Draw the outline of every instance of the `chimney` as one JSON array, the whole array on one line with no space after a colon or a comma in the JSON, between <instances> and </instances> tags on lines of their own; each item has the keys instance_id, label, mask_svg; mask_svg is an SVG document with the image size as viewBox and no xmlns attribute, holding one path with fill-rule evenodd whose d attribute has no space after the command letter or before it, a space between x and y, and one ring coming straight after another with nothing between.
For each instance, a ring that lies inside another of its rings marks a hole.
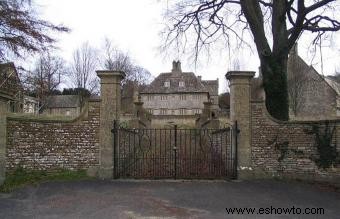
<instances>
[{"instance_id":1,"label":"chimney","mask_svg":"<svg viewBox=\"0 0 340 219\"><path fill-rule=\"evenodd\" d=\"M202 77L202 76L197 76L198 79L201 83Z\"/></svg>"},{"instance_id":2,"label":"chimney","mask_svg":"<svg viewBox=\"0 0 340 219\"><path fill-rule=\"evenodd\" d=\"M179 61L173 61L172 64L172 72L177 72L181 73L182 72L181 67L181 62Z\"/></svg>"}]
</instances>

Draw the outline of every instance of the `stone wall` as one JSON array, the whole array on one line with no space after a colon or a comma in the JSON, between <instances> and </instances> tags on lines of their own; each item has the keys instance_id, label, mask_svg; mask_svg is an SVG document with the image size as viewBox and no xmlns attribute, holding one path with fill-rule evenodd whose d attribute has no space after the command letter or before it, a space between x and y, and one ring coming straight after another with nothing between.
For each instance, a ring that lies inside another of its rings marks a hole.
<instances>
[{"instance_id":1,"label":"stone wall","mask_svg":"<svg viewBox=\"0 0 340 219\"><path fill-rule=\"evenodd\" d=\"M324 170L319 168L311 158L317 155L317 151L315 139L315 135L310 132L313 124L324 124L321 122L281 122L271 118L267 111L263 101L251 101L251 114L252 118L251 123L251 148L252 168L258 176L264 175L269 176L279 176L318 180L330 180L340 182L340 166ZM334 141L337 145L338 151L340 151L340 127L336 127L337 129L334 137ZM333 120L337 126L340 126L340 121Z\"/></svg>"},{"instance_id":2,"label":"stone wall","mask_svg":"<svg viewBox=\"0 0 340 219\"><path fill-rule=\"evenodd\" d=\"M99 125L100 103L97 99L96 101L90 101L88 105L88 109L76 119L72 120L59 120L30 118L14 116L7 118L7 137L6 160L6 168L8 172L12 171L20 166L27 169L42 170L46 170L50 171L61 168L70 169L86 169L90 167L99 165Z\"/></svg>"}]
</instances>

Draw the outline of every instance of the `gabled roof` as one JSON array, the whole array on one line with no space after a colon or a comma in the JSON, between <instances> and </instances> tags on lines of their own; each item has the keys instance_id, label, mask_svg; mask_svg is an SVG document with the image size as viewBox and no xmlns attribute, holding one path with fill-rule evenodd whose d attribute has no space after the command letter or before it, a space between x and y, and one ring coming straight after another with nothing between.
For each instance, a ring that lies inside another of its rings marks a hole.
<instances>
[{"instance_id":1,"label":"gabled roof","mask_svg":"<svg viewBox=\"0 0 340 219\"><path fill-rule=\"evenodd\" d=\"M338 95L340 95L340 84L334 80L328 77L326 77L324 78L326 82L337 94Z\"/></svg>"},{"instance_id":2,"label":"gabled roof","mask_svg":"<svg viewBox=\"0 0 340 219\"><path fill-rule=\"evenodd\" d=\"M4 92L12 96L23 89L18 74L17 70L13 62L8 62L10 63L0 63L0 91L3 92Z\"/></svg>"},{"instance_id":3,"label":"gabled roof","mask_svg":"<svg viewBox=\"0 0 340 219\"><path fill-rule=\"evenodd\" d=\"M152 83L141 91L141 93L171 93L192 92L209 92L209 91L203 84L195 75L194 73L190 72L172 72L170 73L162 73L157 77L155 79ZM170 86L165 88L164 83L165 82L170 82ZM184 86L182 87L179 86L179 82L184 82Z\"/></svg>"},{"instance_id":4,"label":"gabled roof","mask_svg":"<svg viewBox=\"0 0 340 219\"><path fill-rule=\"evenodd\" d=\"M1 76L10 77L19 81L20 81L19 78L17 70L13 62L10 62L6 63L0 63L0 72ZM11 70L12 70L12 72L8 71Z\"/></svg>"},{"instance_id":5,"label":"gabled roof","mask_svg":"<svg viewBox=\"0 0 340 219\"><path fill-rule=\"evenodd\" d=\"M202 80L201 83L208 89L210 94L218 94L218 79L216 80Z\"/></svg>"},{"instance_id":6,"label":"gabled roof","mask_svg":"<svg viewBox=\"0 0 340 219\"><path fill-rule=\"evenodd\" d=\"M52 95L48 97L45 107L48 108L75 108L80 106L80 99L78 95Z\"/></svg>"},{"instance_id":7,"label":"gabled roof","mask_svg":"<svg viewBox=\"0 0 340 219\"><path fill-rule=\"evenodd\" d=\"M325 81L326 85L330 87L336 95L340 95L340 85L335 81L330 78L320 74L318 72L312 65L308 65L298 54L297 49L297 45L295 45L291 51L288 58L288 71L292 70L294 75L294 71L305 74L314 74L318 76L323 81ZM291 74L287 74L291 76L293 75Z\"/></svg>"}]
</instances>

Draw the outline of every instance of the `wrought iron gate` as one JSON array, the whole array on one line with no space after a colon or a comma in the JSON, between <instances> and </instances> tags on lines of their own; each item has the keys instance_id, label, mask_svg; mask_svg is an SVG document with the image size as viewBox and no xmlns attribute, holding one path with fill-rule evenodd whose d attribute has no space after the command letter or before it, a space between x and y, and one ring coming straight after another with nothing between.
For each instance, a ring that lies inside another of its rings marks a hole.
<instances>
[{"instance_id":1,"label":"wrought iron gate","mask_svg":"<svg viewBox=\"0 0 340 219\"><path fill-rule=\"evenodd\" d=\"M233 130L238 127L230 127L222 129L180 129L175 126L171 129L128 129L118 126L116 120L112 130L114 137L114 178L138 178L159 179L164 178L199 179L236 178L237 146L237 134Z\"/></svg>"}]
</instances>

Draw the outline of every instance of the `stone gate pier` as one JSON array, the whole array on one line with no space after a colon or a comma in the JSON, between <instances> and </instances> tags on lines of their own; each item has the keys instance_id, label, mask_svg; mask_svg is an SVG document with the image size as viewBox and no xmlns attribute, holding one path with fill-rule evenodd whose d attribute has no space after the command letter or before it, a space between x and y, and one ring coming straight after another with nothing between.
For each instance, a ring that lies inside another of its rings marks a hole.
<instances>
[{"instance_id":1,"label":"stone gate pier","mask_svg":"<svg viewBox=\"0 0 340 219\"><path fill-rule=\"evenodd\" d=\"M250 87L251 80L254 76L256 72L250 71L231 71L226 74L226 78L230 81L230 121L234 124L237 120L238 128L241 131L238 133L237 156L237 164L238 178L248 178L252 173L251 148L251 85Z\"/></svg>"},{"instance_id":2,"label":"stone gate pier","mask_svg":"<svg viewBox=\"0 0 340 219\"><path fill-rule=\"evenodd\" d=\"M113 179L113 136L111 132L113 125L114 120L119 120L121 111L121 86L120 88L121 80L125 77L125 73L121 71L97 71L97 74L100 79L101 89L100 119L100 126L99 137L100 149L99 172L98 174L100 178L105 179Z\"/></svg>"}]
</instances>

